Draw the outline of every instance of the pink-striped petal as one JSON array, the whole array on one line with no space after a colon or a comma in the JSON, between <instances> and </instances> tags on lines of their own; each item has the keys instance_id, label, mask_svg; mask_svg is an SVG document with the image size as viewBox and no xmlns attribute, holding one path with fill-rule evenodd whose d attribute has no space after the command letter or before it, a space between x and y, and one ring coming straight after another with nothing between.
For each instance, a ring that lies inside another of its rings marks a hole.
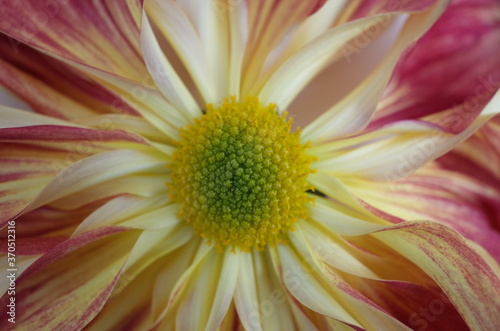
<instances>
[{"instance_id":1,"label":"pink-striped petal","mask_svg":"<svg viewBox=\"0 0 500 331\"><path fill-rule=\"evenodd\" d=\"M405 219L431 219L449 225L466 237L481 245L495 258L500 262L500 247L496 244L500 239L499 227L500 223L500 154L500 119L496 117L487 123L477 132L466 141L434 162L424 167L408 178L398 181L373 183L365 181L354 189L354 193L360 198L379 209Z\"/></svg>"},{"instance_id":2,"label":"pink-striped petal","mask_svg":"<svg viewBox=\"0 0 500 331\"><path fill-rule=\"evenodd\" d=\"M314 255L315 253L298 231L290 234L291 246L278 246L280 264L276 266L284 283L292 295L304 305L317 312L352 326L369 329L405 330L405 326L345 282L335 271L328 268L320 261L319 255Z\"/></svg>"},{"instance_id":3,"label":"pink-striped petal","mask_svg":"<svg viewBox=\"0 0 500 331\"><path fill-rule=\"evenodd\" d=\"M0 83L28 103L31 108L37 112L63 119L69 119L82 118L100 113L120 113L137 114L134 110L119 101L119 97L114 95L98 84L92 81L84 74L76 71L67 65L24 44L17 45L15 40L7 38L7 36L0 34Z\"/></svg>"},{"instance_id":4,"label":"pink-striped petal","mask_svg":"<svg viewBox=\"0 0 500 331\"><path fill-rule=\"evenodd\" d=\"M72 239L57 246L45 254L34 263L16 280L16 327L31 329L43 328L48 329L80 329L90 322L101 309L109 296L119 276L121 268L137 236L135 232L122 232L122 229L109 227L97 230ZM11 299L7 292L1 299L2 305L6 305ZM0 322L1 327L6 329L9 322L3 318Z\"/></svg>"},{"instance_id":5,"label":"pink-striped petal","mask_svg":"<svg viewBox=\"0 0 500 331\"><path fill-rule=\"evenodd\" d=\"M490 265L457 233L450 228L438 223L425 222L407 222L383 230L372 235L410 260L424 270L443 290L453 303L471 329L476 330L493 330L500 322L500 316L498 312L500 308L500 281Z\"/></svg>"},{"instance_id":6,"label":"pink-striped petal","mask_svg":"<svg viewBox=\"0 0 500 331\"><path fill-rule=\"evenodd\" d=\"M70 61L95 67L108 72L139 81L144 79L147 72L140 55L139 38L139 26L142 4L141 0L86 2L49 2L38 0L25 1L21 3L2 0L0 4L2 8L0 15L0 31L13 38L15 43L19 41L41 50L47 53Z\"/></svg>"}]
</instances>

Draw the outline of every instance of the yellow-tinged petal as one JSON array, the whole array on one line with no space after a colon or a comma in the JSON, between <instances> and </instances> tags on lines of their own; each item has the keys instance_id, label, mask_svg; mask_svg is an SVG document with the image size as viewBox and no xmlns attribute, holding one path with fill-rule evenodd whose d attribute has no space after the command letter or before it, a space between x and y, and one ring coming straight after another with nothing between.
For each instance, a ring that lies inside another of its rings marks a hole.
<instances>
[{"instance_id":1,"label":"yellow-tinged petal","mask_svg":"<svg viewBox=\"0 0 500 331\"><path fill-rule=\"evenodd\" d=\"M196 330L215 331L223 319L228 309L234 293L236 282L238 263L237 255L231 252L231 248L227 248L225 252L222 254L214 250L207 254L197 269L191 276L184 290L182 301L180 302L176 316L176 329L181 330ZM197 317L195 320L193 316Z\"/></svg>"},{"instance_id":2,"label":"yellow-tinged petal","mask_svg":"<svg viewBox=\"0 0 500 331\"><path fill-rule=\"evenodd\" d=\"M257 290L260 280L255 271L253 259L253 254L249 253L244 253L239 255L238 274L238 278L235 290L234 299L235 304L238 314L238 316L246 330L259 331L263 331L259 308L259 299Z\"/></svg>"},{"instance_id":3,"label":"yellow-tinged petal","mask_svg":"<svg viewBox=\"0 0 500 331\"><path fill-rule=\"evenodd\" d=\"M159 229L175 225L180 221L177 217L178 207L174 204L169 204L167 196L167 192L162 192L154 197L120 196L113 199L97 209L81 223L73 235L75 235L101 226L116 225L141 229ZM155 181L162 180L158 178Z\"/></svg>"},{"instance_id":4,"label":"yellow-tinged petal","mask_svg":"<svg viewBox=\"0 0 500 331\"><path fill-rule=\"evenodd\" d=\"M287 34L293 30L293 27L300 25L306 18L313 14L323 6L325 1L321 0L302 1L300 0L287 0L283 1L273 0L269 1L263 0L258 0L254 1L245 1L248 8L247 28L249 32L246 46L247 48L243 65L243 73L241 83L242 95L256 95L261 88L263 83L267 80L272 72L269 70L267 61L272 61L272 54L279 50L281 42L287 39ZM272 103L277 100L271 100Z\"/></svg>"},{"instance_id":5,"label":"yellow-tinged petal","mask_svg":"<svg viewBox=\"0 0 500 331\"><path fill-rule=\"evenodd\" d=\"M165 165L165 161L162 156L157 153L151 153L129 150L117 150L98 154L78 162L61 172L40 194L30 205L28 210L32 210L36 208L79 191L104 182L124 176L147 171L154 173L166 173Z\"/></svg>"}]
</instances>

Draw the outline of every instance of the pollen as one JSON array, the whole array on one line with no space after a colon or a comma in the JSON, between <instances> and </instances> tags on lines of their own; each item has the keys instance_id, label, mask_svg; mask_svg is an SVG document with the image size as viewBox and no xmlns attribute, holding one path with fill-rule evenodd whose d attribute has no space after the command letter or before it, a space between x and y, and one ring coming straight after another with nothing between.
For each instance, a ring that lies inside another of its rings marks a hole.
<instances>
[{"instance_id":1,"label":"pollen","mask_svg":"<svg viewBox=\"0 0 500 331\"><path fill-rule=\"evenodd\" d=\"M312 171L309 164L316 158L305 153L307 145L300 142L300 129L292 133L292 120L286 117L286 113L282 116L278 115L274 103L262 107L257 98L249 98L242 102L238 102L233 98L225 99L220 107L206 106L206 113L189 126L180 129L180 138L172 158L169 186L172 200L180 204L179 218L192 225L197 234L213 243L220 249L230 246L247 251L253 248L260 250L267 245L275 245L283 241L298 219L307 217L308 205L313 199L306 191L312 189L306 178Z\"/></svg>"}]
</instances>

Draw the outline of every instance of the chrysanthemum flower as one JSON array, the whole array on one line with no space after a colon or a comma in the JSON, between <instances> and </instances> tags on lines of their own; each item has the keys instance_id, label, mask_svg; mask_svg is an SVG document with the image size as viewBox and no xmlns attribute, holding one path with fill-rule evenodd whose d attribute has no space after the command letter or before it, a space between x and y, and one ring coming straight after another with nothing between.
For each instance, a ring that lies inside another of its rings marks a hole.
<instances>
[{"instance_id":1,"label":"chrysanthemum flower","mask_svg":"<svg viewBox=\"0 0 500 331\"><path fill-rule=\"evenodd\" d=\"M326 330L333 329L402 330L413 328L493 329L498 323L499 293L498 269L488 256L449 227L430 221L388 221L387 216L351 194L358 184L389 180L392 173L404 177L465 139L498 112L499 96L452 131L436 115L369 125L400 54L435 22L447 5L445 1L400 2L276 1L151 1L106 2L30 1L1 3L0 29L5 35L1 42L0 82L28 104L35 113L1 106L0 154L1 173L0 218L5 235L1 248L7 254L2 261L14 276L1 280L5 293L0 304L9 309L0 321L1 328L38 329L78 329L239 330ZM310 111L324 113L302 130L293 127L288 111L299 119ZM411 157L421 143L433 144L432 151L417 159ZM411 159L411 167L401 168L400 159Z\"/></svg>"}]
</instances>

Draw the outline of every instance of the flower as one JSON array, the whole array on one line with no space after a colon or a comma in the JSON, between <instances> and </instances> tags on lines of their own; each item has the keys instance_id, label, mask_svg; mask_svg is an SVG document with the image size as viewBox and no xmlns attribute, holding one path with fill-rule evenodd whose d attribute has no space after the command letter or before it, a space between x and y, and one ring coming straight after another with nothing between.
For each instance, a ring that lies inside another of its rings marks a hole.
<instances>
[{"instance_id":1,"label":"flower","mask_svg":"<svg viewBox=\"0 0 500 331\"><path fill-rule=\"evenodd\" d=\"M243 328L250 330L303 329L409 329L433 323L433 327L493 328L498 322L498 280L495 263L451 228L431 221L396 222L352 194L361 184L383 181L391 174L401 175L398 160L411 158L415 144L434 142L433 152L411 163L404 176L454 147L496 114L500 94L469 121L452 131L434 117L388 121L374 128L368 125L400 54L435 22L446 6L446 1L428 1L409 4L376 2L346 4L333 1L147 1L143 8L141 2L47 2L33 0L23 4L2 2L0 29L3 33L0 82L28 103L35 113L1 107L1 216L6 238L2 244L12 276L2 283L6 292L1 300L11 318L0 320L1 326L29 329L112 329L209 330ZM306 110L325 111L302 130L294 130L286 109L299 118ZM310 89L318 85L321 74L329 77L339 95L325 94L320 101ZM340 78L346 67L361 77ZM369 66L364 55L381 52Z\"/></svg>"}]
</instances>

